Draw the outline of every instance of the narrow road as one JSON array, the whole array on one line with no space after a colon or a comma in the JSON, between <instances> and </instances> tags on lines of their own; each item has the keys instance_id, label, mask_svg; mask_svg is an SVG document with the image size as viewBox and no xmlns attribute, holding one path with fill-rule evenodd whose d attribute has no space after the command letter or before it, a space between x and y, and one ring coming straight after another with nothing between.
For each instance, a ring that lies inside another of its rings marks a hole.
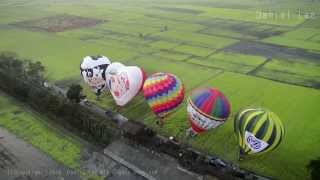
<instances>
[{"instance_id":1,"label":"narrow road","mask_svg":"<svg viewBox=\"0 0 320 180\"><path fill-rule=\"evenodd\" d=\"M80 177L70 169L65 167L49 157L45 154L24 141L18 138L14 135L9 132L0 126L0 180L31 180L44 180L42 179L51 180L61 179L76 180L80 180Z\"/></svg>"}]
</instances>

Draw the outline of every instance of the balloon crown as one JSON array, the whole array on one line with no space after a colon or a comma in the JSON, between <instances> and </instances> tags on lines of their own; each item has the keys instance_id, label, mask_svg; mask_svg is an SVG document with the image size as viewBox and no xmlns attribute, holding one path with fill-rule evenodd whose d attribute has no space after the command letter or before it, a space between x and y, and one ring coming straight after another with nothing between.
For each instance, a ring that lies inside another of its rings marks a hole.
<instances>
[{"instance_id":1,"label":"balloon crown","mask_svg":"<svg viewBox=\"0 0 320 180\"><path fill-rule=\"evenodd\" d=\"M230 106L229 102L222 92L215 88L200 88L191 92L189 99L188 97L188 102L199 112L205 116L211 119L219 121L225 121L228 117L230 113Z\"/></svg>"}]
</instances>

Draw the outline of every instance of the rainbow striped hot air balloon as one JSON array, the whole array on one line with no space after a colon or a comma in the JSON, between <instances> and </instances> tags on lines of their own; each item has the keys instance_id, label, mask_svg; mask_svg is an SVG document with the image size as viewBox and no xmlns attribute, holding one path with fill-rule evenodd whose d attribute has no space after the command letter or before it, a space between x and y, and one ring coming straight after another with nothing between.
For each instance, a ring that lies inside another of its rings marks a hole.
<instances>
[{"instance_id":1,"label":"rainbow striped hot air balloon","mask_svg":"<svg viewBox=\"0 0 320 180\"><path fill-rule=\"evenodd\" d=\"M230 113L230 106L229 102L225 96L217 89L213 88L200 88L193 91L188 99L188 104L187 111L189 116L189 120L191 124L191 129L193 134L197 134L205 131L211 129L215 128L224 123L227 119Z\"/></svg>"},{"instance_id":2,"label":"rainbow striped hot air balloon","mask_svg":"<svg viewBox=\"0 0 320 180\"><path fill-rule=\"evenodd\" d=\"M274 113L266 109L260 108L251 108L240 111L235 117L234 124L234 131L238 139L240 148L239 159L243 158L247 155L261 154L272 150L277 148L283 139L284 137L285 131L282 123L278 116Z\"/></svg>"},{"instance_id":3,"label":"rainbow striped hot air balloon","mask_svg":"<svg viewBox=\"0 0 320 180\"><path fill-rule=\"evenodd\" d=\"M143 86L143 90L144 96L152 110L160 119L164 118L166 116L182 103L184 96L184 87L180 79L175 76L175 75L168 73L159 72L151 75L146 80Z\"/></svg>"}]
</instances>

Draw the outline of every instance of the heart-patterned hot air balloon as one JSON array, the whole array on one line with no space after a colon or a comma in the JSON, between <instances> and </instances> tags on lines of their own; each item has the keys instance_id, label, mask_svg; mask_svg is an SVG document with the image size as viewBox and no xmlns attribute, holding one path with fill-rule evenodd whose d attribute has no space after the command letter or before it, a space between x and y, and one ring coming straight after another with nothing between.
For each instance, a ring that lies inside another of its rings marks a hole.
<instances>
[{"instance_id":1,"label":"heart-patterned hot air balloon","mask_svg":"<svg viewBox=\"0 0 320 180\"><path fill-rule=\"evenodd\" d=\"M108 67L106 75L106 80L111 93L115 101L118 106L123 106L136 96L141 89L143 85L146 76L143 70L140 68L136 66L126 66L120 63L113 63Z\"/></svg>"},{"instance_id":2,"label":"heart-patterned hot air balloon","mask_svg":"<svg viewBox=\"0 0 320 180\"><path fill-rule=\"evenodd\" d=\"M154 74L147 78L144 84L143 88L144 96L152 110L159 118L163 118L171 112L177 107L181 104L184 98L184 87L180 79L173 74L160 72Z\"/></svg>"}]
</instances>

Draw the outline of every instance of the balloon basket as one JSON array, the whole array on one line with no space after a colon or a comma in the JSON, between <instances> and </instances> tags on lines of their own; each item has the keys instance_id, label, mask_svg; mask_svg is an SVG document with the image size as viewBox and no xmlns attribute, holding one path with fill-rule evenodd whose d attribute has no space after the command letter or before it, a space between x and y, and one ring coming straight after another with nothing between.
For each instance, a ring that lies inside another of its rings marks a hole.
<instances>
[{"instance_id":1,"label":"balloon basket","mask_svg":"<svg viewBox=\"0 0 320 180\"><path fill-rule=\"evenodd\" d=\"M242 150L241 149L238 153L238 161L240 161L244 160L244 155Z\"/></svg>"},{"instance_id":2,"label":"balloon basket","mask_svg":"<svg viewBox=\"0 0 320 180\"><path fill-rule=\"evenodd\" d=\"M238 161L240 161L244 160L243 155L242 157L239 153L238 157Z\"/></svg>"},{"instance_id":3,"label":"balloon basket","mask_svg":"<svg viewBox=\"0 0 320 180\"><path fill-rule=\"evenodd\" d=\"M164 118L160 117L158 117L160 118L156 120L156 124L161 127L163 127L164 123Z\"/></svg>"},{"instance_id":4,"label":"balloon basket","mask_svg":"<svg viewBox=\"0 0 320 180\"><path fill-rule=\"evenodd\" d=\"M121 106L116 106L115 112L120 113L121 109Z\"/></svg>"},{"instance_id":5,"label":"balloon basket","mask_svg":"<svg viewBox=\"0 0 320 180\"><path fill-rule=\"evenodd\" d=\"M186 136L189 137L193 137L197 136L197 133L192 130L192 128L190 128L186 130Z\"/></svg>"}]
</instances>

